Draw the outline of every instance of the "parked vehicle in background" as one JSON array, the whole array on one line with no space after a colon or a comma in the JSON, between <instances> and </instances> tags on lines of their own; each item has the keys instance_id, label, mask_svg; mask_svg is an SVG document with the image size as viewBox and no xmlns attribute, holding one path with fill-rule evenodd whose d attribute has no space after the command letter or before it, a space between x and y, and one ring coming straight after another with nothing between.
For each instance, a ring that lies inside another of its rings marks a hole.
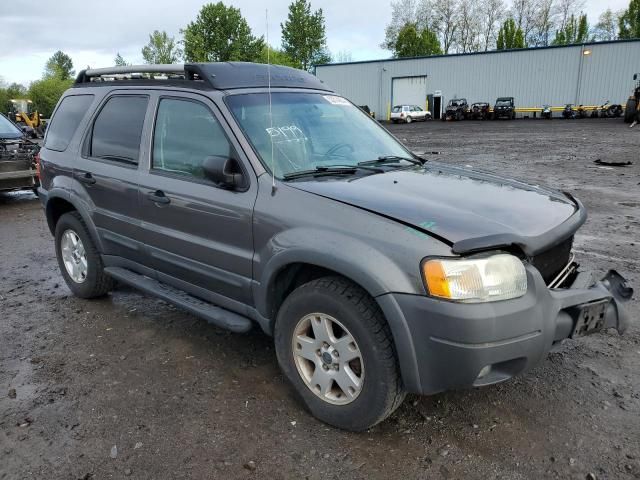
<instances>
[{"instance_id":1,"label":"parked vehicle in background","mask_svg":"<svg viewBox=\"0 0 640 480\"><path fill-rule=\"evenodd\" d=\"M566 104L564 109L562 113L563 118L568 119L575 119L577 115L576 111L574 108L573 104Z\"/></svg>"},{"instance_id":2,"label":"parked vehicle in background","mask_svg":"<svg viewBox=\"0 0 640 480\"><path fill-rule=\"evenodd\" d=\"M636 73L633 77L635 84L633 91L626 104L624 120L626 123L630 123L640 120L640 73Z\"/></svg>"},{"instance_id":3,"label":"parked vehicle in background","mask_svg":"<svg viewBox=\"0 0 640 480\"><path fill-rule=\"evenodd\" d=\"M487 102L476 102L471 105L470 112L470 117L475 120L482 119L480 120L485 120L489 119L491 115L490 108L490 104Z\"/></svg>"},{"instance_id":4,"label":"parked vehicle in background","mask_svg":"<svg viewBox=\"0 0 640 480\"><path fill-rule=\"evenodd\" d=\"M369 107L368 105L361 105L358 107L364 111L364 112L370 116L375 119L375 112L372 112Z\"/></svg>"},{"instance_id":5,"label":"parked vehicle in background","mask_svg":"<svg viewBox=\"0 0 640 480\"><path fill-rule=\"evenodd\" d=\"M587 110L584 107L582 104L578 106L576 112L576 118L581 119L587 118L588 116Z\"/></svg>"},{"instance_id":6,"label":"parked vehicle in background","mask_svg":"<svg viewBox=\"0 0 640 480\"><path fill-rule=\"evenodd\" d=\"M10 105L9 118L19 126L32 138L42 137L44 133L44 125L41 114L36 110L33 109L33 102L29 99L10 99Z\"/></svg>"},{"instance_id":7,"label":"parked vehicle in background","mask_svg":"<svg viewBox=\"0 0 640 480\"><path fill-rule=\"evenodd\" d=\"M553 117L552 105L543 105L543 107L541 113L541 117L544 119L552 119Z\"/></svg>"},{"instance_id":8,"label":"parked vehicle in background","mask_svg":"<svg viewBox=\"0 0 640 480\"><path fill-rule=\"evenodd\" d=\"M401 404L407 392L424 394L496 384L535 367L560 341L614 328L623 334L629 322L622 305L634 292L614 270L597 282L574 261L572 246L575 233L586 220L585 207L571 195L536 185L423 159L415 155L364 112L306 72L282 66L229 62L208 64L126 66L84 71L57 104L41 153L41 197L62 276L74 295L89 299L109 293L116 280L180 306L222 328L241 333L257 325L273 337L279 367L309 410L320 420L347 430L365 430L386 418ZM146 73L162 73L171 80L140 77Z\"/></svg>"},{"instance_id":9,"label":"parked vehicle in background","mask_svg":"<svg viewBox=\"0 0 640 480\"><path fill-rule=\"evenodd\" d=\"M454 99L450 100L445 109L443 120L454 120L459 121L468 118L470 110L467 100L464 97L459 99Z\"/></svg>"},{"instance_id":10,"label":"parked vehicle in background","mask_svg":"<svg viewBox=\"0 0 640 480\"><path fill-rule=\"evenodd\" d=\"M35 162L39 147L38 145L27 138L22 130L15 124L2 114L0 114L0 191L24 189L34 189L38 186L37 170Z\"/></svg>"},{"instance_id":11,"label":"parked vehicle in background","mask_svg":"<svg viewBox=\"0 0 640 480\"><path fill-rule=\"evenodd\" d=\"M618 118L622 116L624 112L622 105L618 104L611 104L608 99L604 104L600 106L598 110L600 118Z\"/></svg>"},{"instance_id":12,"label":"parked vehicle in background","mask_svg":"<svg viewBox=\"0 0 640 480\"><path fill-rule=\"evenodd\" d=\"M393 123L403 122L410 123L413 121L425 121L431 118L431 113L416 105L397 105L392 108L390 118Z\"/></svg>"},{"instance_id":13,"label":"parked vehicle in background","mask_svg":"<svg viewBox=\"0 0 640 480\"><path fill-rule=\"evenodd\" d=\"M515 106L515 102L514 97L501 97L496 100L493 111L493 118L497 119L501 118L514 119L516 118Z\"/></svg>"}]
</instances>

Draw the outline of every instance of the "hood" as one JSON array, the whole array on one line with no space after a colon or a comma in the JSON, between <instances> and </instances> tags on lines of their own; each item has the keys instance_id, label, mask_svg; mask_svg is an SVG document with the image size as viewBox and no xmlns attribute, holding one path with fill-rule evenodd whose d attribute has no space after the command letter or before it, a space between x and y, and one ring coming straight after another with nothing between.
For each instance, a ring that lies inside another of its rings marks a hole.
<instances>
[{"instance_id":1,"label":"hood","mask_svg":"<svg viewBox=\"0 0 640 480\"><path fill-rule=\"evenodd\" d=\"M18 139L23 137L23 132L12 122L6 117L2 114L0 114L0 139Z\"/></svg>"},{"instance_id":2,"label":"hood","mask_svg":"<svg viewBox=\"0 0 640 480\"><path fill-rule=\"evenodd\" d=\"M310 181L296 181L288 184L292 187L329 198L391 218L452 245L454 253L464 253L499 246L518 245L527 255L533 255L569 237L586 220L586 213L578 202L559 192L486 173L430 162L423 166L354 178L327 177Z\"/></svg>"}]
</instances>

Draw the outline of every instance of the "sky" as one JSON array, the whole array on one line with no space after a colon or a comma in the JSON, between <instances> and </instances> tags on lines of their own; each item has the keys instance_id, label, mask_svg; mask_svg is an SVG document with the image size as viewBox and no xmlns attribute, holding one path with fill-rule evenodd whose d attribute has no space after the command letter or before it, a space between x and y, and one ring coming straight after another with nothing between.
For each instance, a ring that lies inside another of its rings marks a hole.
<instances>
[{"instance_id":1,"label":"sky","mask_svg":"<svg viewBox=\"0 0 640 480\"><path fill-rule=\"evenodd\" d=\"M71 56L76 71L88 67L96 68L113 65L113 60L118 52L130 63L143 63L140 50L148 41L148 34L154 30L164 30L178 39L180 30L196 17L205 0L41 0L28 2L0 0L0 76L6 83L17 82L25 85L41 77L47 59L59 49ZM335 54L341 51L349 51L353 60L388 58L391 53L379 47L384 37L384 29L391 16L390 0L311 0L312 8L323 8L329 50ZM266 7L269 19L269 44L280 46L280 23L285 21L290 0L273 0L269 3L253 0L223 0L225 4L239 8L256 36L267 34ZM596 23L598 15L608 7L615 11L628 7L629 0L585 0L585 9L591 23Z\"/></svg>"}]
</instances>

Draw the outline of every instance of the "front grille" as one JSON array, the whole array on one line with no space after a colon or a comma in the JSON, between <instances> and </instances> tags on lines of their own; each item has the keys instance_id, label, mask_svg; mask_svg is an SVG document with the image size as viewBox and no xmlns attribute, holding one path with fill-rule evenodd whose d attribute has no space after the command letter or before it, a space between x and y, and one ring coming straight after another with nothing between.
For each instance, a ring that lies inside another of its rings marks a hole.
<instances>
[{"instance_id":1,"label":"front grille","mask_svg":"<svg viewBox=\"0 0 640 480\"><path fill-rule=\"evenodd\" d=\"M538 269L546 283L549 284L560 272L567 264L569 261L573 240L573 235L561 243L533 257L531 260L532 265Z\"/></svg>"}]
</instances>

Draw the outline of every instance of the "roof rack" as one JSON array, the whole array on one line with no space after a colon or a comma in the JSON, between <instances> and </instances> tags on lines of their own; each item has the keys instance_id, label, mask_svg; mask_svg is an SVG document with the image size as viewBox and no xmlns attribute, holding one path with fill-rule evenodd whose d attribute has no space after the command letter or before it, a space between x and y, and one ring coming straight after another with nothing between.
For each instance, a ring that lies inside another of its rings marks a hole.
<instances>
[{"instance_id":1,"label":"roof rack","mask_svg":"<svg viewBox=\"0 0 640 480\"><path fill-rule=\"evenodd\" d=\"M218 62L214 63L200 63L117 66L105 68L81 70L75 81L75 85L102 82L133 80L156 80L180 79L188 81L195 80L207 88L223 90L246 88L267 87L302 88L331 91L321 80L305 71L284 66L260 64L243 62Z\"/></svg>"},{"instance_id":2,"label":"roof rack","mask_svg":"<svg viewBox=\"0 0 640 480\"><path fill-rule=\"evenodd\" d=\"M143 65L137 65L117 66L94 69L88 69L80 71L75 81L75 84L81 84L99 81L145 79L154 77L154 74L162 76L166 79L168 77L176 77L188 80L204 80L205 77L196 65L172 64L147 64Z\"/></svg>"}]
</instances>

